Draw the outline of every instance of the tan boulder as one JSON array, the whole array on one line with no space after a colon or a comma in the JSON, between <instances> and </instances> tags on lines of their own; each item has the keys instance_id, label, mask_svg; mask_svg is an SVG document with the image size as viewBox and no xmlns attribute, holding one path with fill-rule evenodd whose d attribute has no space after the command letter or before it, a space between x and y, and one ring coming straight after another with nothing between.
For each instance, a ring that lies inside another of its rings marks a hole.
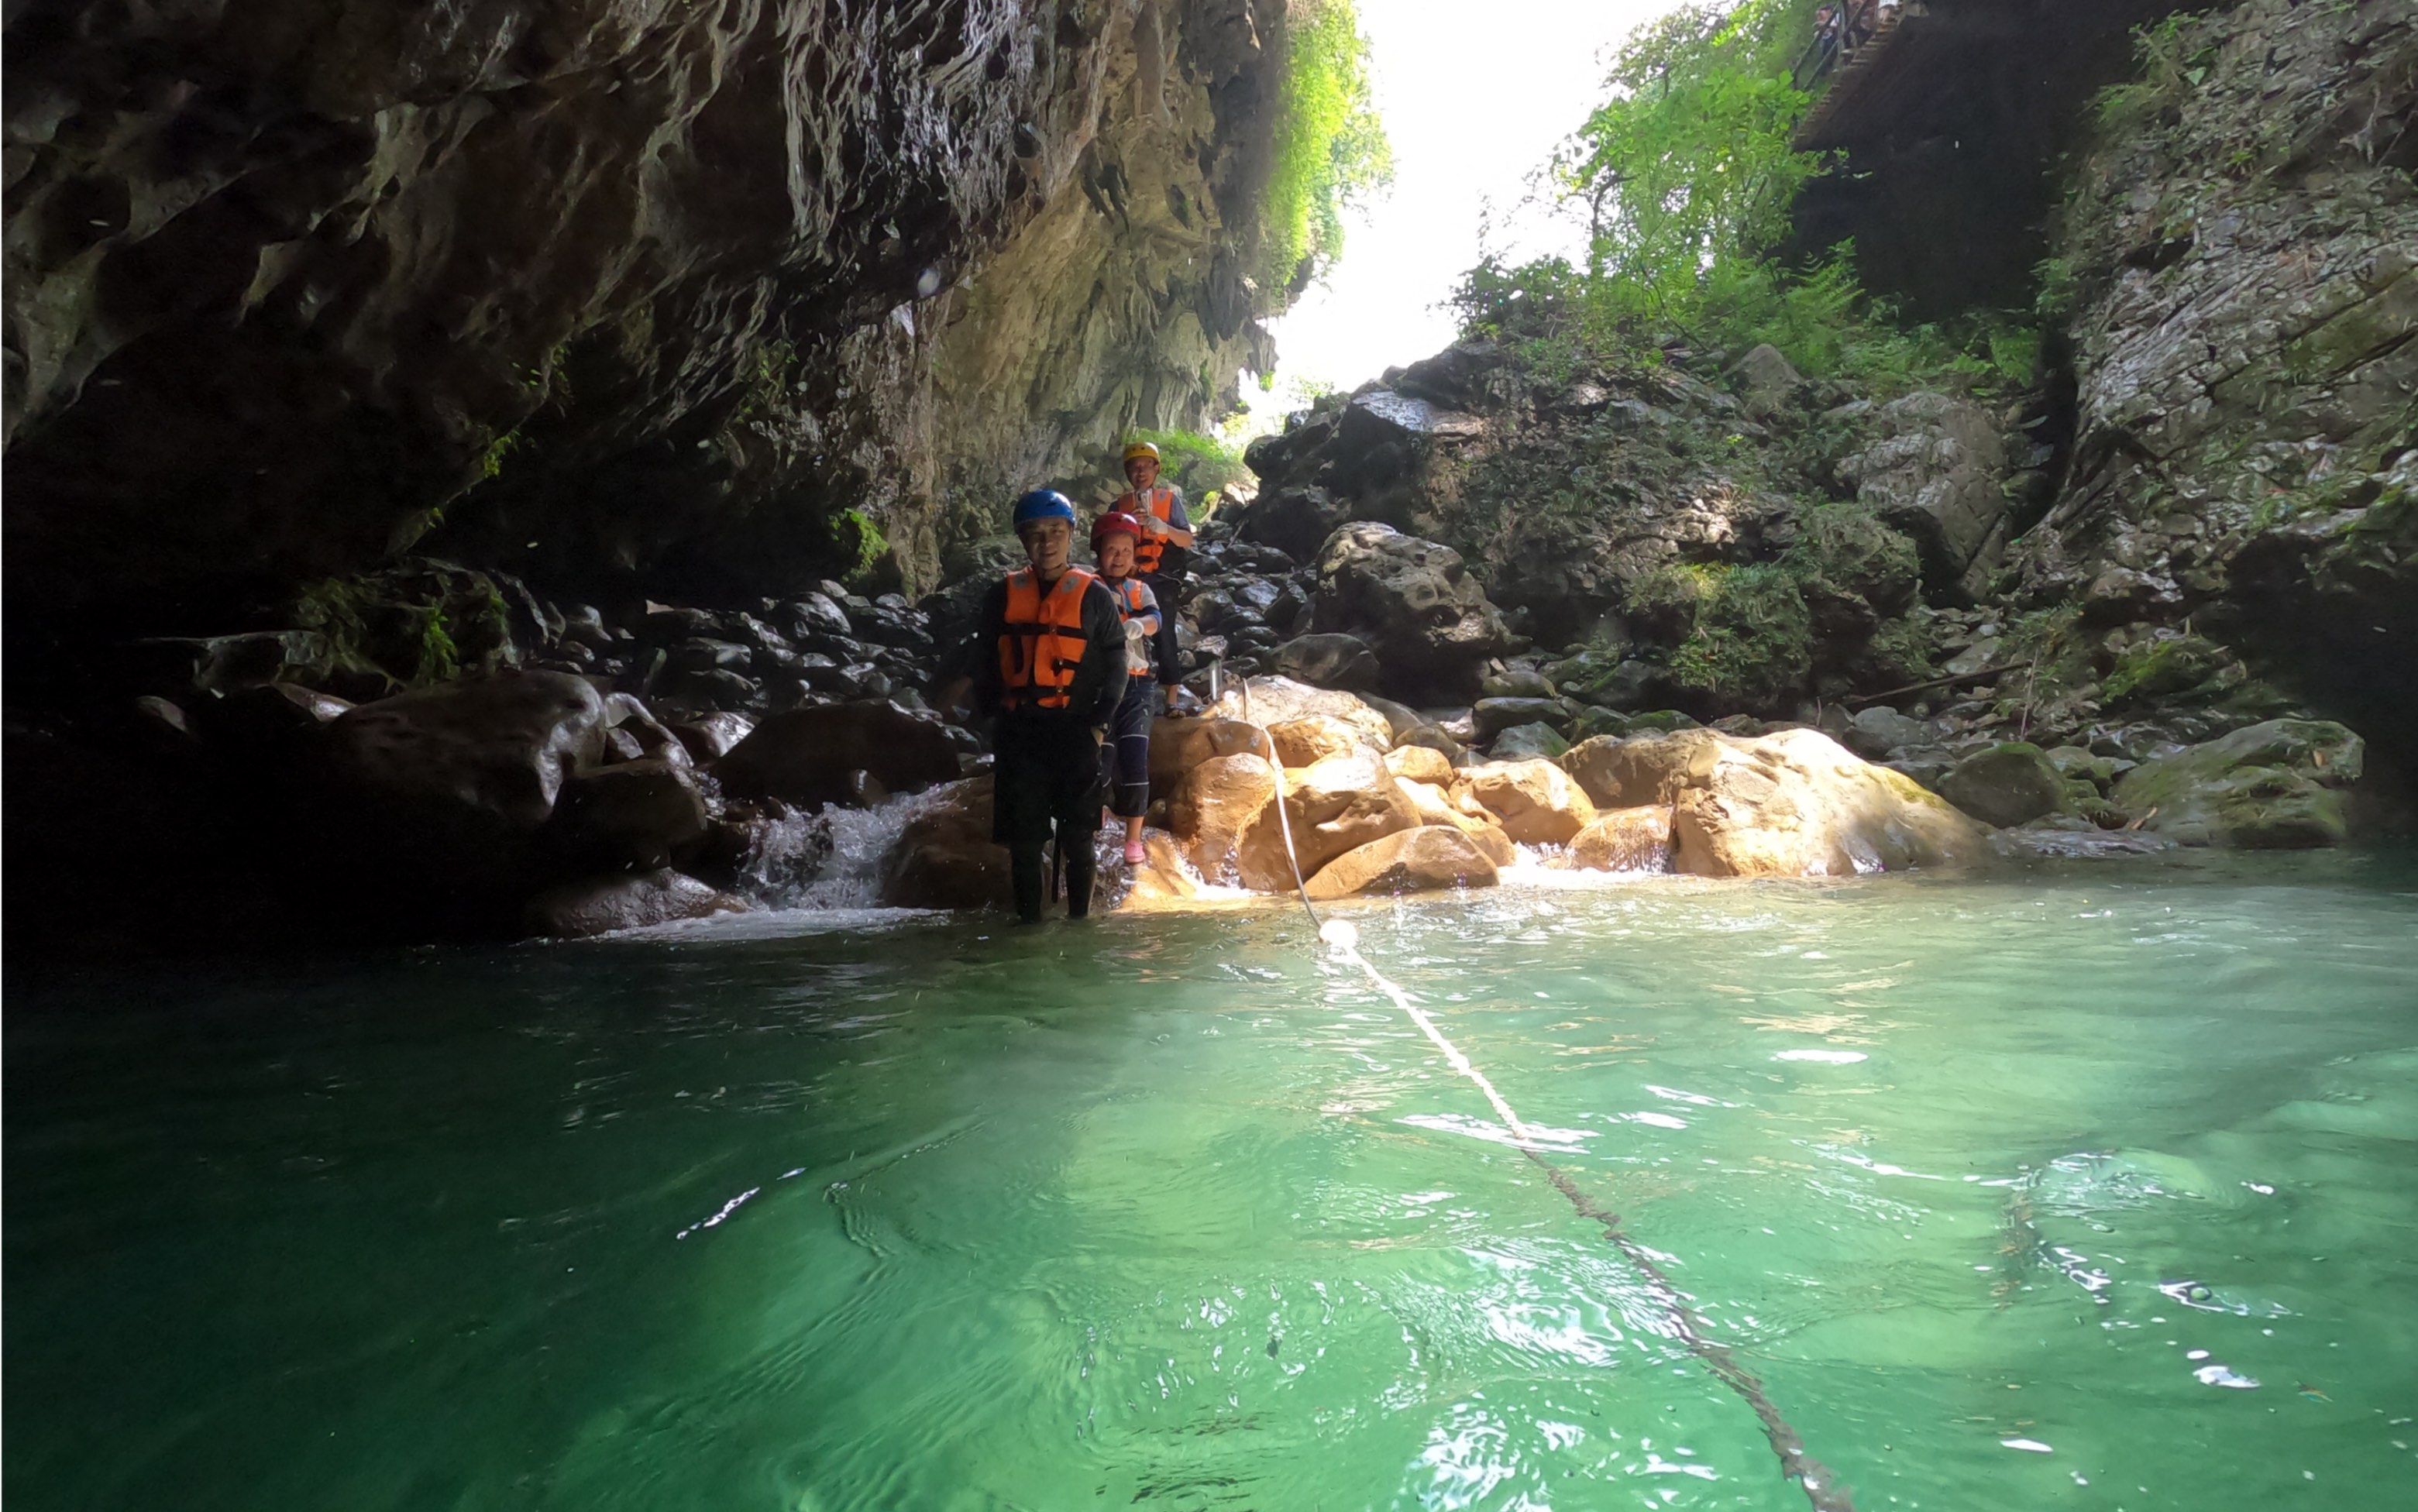
<instances>
[{"instance_id":1,"label":"tan boulder","mask_svg":"<svg viewBox=\"0 0 2418 1512\"><path fill-rule=\"evenodd\" d=\"M1213 712L1229 719L1248 719L1267 727L1314 715L1334 719L1357 730L1368 749L1383 752L1394 742L1393 725L1386 716L1353 693L1314 687L1281 677L1250 678L1247 691L1239 680L1228 686Z\"/></svg>"},{"instance_id":2,"label":"tan boulder","mask_svg":"<svg viewBox=\"0 0 2418 1512\"><path fill-rule=\"evenodd\" d=\"M984 775L941 788L935 802L905 826L883 862L881 897L889 906L941 909L1014 908L1007 848L991 842L993 778Z\"/></svg>"},{"instance_id":3,"label":"tan boulder","mask_svg":"<svg viewBox=\"0 0 2418 1512\"><path fill-rule=\"evenodd\" d=\"M1670 870L1672 811L1668 806L1644 805L1607 811L1580 832L1569 845L1570 863L1577 868L1622 872L1662 872Z\"/></svg>"},{"instance_id":4,"label":"tan boulder","mask_svg":"<svg viewBox=\"0 0 2418 1512\"><path fill-rule=\"evenodd\" d=\"M1375 756L1364 754L1327 759L1303 771L1286 772L1283 808L1303 878L1307 878L1347 850L1417 823L1416 809L1396 780L1385 774ZM1289 891L1293 885L1277 804L1271 802L1244 834L1236 859L1242 885L1259 891Z\"/></svg>"},{"instance_id":5,"label":"tan boulder","mask_svg":"<svg viewBox=\"0 0 2418 1512\"><path fill-rule=\"evenodd\" d=\"M1240 720L1214 718L1160 718L1153 722L1149 757L1149 776L1153 799L1171 798L1186 773L1207 761L1241 753L1266 754L1267 744L1260 729Z\"/></svg>"},{"instance_id":6,"label":"tan boulder","mask_svg":"<svg viewBox=\"0 0 2418 1512\"><path fill-rule=\"evenodd\" d=\"M1480 811L1473 815L1455 806L1444 789L1428 783L1397 779L1401 790L1412 802L1421 826L1447 825L1463 832L1498 867L1512 865L1518 858L1514 847L1494 817L1472 802L1470 806Z\"/></svg>"},{"instance_id":7,"label":"tan boulder","mask_svg":"<svg viewBox=\"0 0 2418 1512\"><path fill-rule=\"evenodd\" d=\"M1277 772L1263 756L1247 753L1214 757L1191 769L1182 776L1169 803L1168 819L1174 845L1199 876L1215 882L1232 878L1242 837L1267 809L1276 793Z\"/></svg>"},{"instance_id":8,"label":"tan boulder","mask_svg":"<svg viewBox=\"0 0 2418 1512\"><path fill-rule=\"evenodd\" d=\"M1199 895L1201 886L1186 869L1173 838L1162 831L1144 832L1145 861L1120 878L1114 868L1101 872L1104 893L1099 906L1117 911L1140 912L1160 911L1182 907Z\"/></svg>"},{"instance_id":9,"label":"tan boulder","mask_svg":"<svg viewBox=\"0 0 2418 1512\"><path fill-rule=\"evenodd\" d=\"M1645 805L1669 806L1683 788L1701 785L1714 768L1722 737L1708 729L1693 729L1628 738L1599 736L1577 744L1560 759L1563 767L1599 808L1615 809Z\"/></svg>"},{"instance_id":10,"label":"tan boulder","mask_svg":"<svg viewBox=\"0 0 2418 1512\"><path fill-rule=\"evenodd\" d=\"M1364 732L1328 715L1310 715L1267 726L1281 764L1289 770L1308 768L1329 757L1350 756L1362 752L1382 753L1384 746L1370 746Z\"/></svg>"},{"instance_id":11,"label":"tan boulder","mask_svg":"<svg viewBox=\"0 0 2418 1512\"><path fill-rule=\"evenodd\" d=\"M1310 879L1306 890L1312 900L1328 900L1364 893L1388 893L1493 885L1497 879L1497 866L1466 833L1449 825L1425 825L1397 832L1354 848L1332 860Z\"/></svg>"},{"instance_id":12,"label":"tan boulder","mask_svg":"<svg viewBox=\"0 0 2418 1512\"><path fill-rule=\"evenodd\" d=\"M1522 844L1566 845L1597 816L1587 793L1553 761L1538 758L1464 769L1456 787L1500 819L1509 839Z\"/></svg>"},{"instance_id":13,"label":"tan boulder","mask_svg":"<svg viewBox=\"0 0 2418 1512\"><path fill-rule=\"evenodd\" d=\"M1676 795L1672 823L1674 870L1715 878L1837 876L1967 862L1985 853L1984 828L1900 772L1867 763L1817 730L1795 728L1748 740L1715 735L1711 768Z\"/></svg>"},{"instance_id":14,"label":"tan boulder","mask_svg":"<svg viewBox=\"0 0 2418 1512\"><path fill-rule=\"evenodd\" d=\"M1398 778L1445 788L1451 787L1455 773L1450 759L1441 751L1422 745L1404 745L1387 752L1383 760L1385 771Z\"/></svg>"}]
</instances>

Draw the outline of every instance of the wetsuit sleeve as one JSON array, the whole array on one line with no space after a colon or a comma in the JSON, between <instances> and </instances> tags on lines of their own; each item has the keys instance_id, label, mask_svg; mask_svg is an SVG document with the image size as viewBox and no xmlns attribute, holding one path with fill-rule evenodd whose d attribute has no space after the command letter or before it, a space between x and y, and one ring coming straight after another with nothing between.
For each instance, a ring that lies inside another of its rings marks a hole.
<instances>
[{"instance_id":1,"label":"wetsuit sleeve","mask_svg":"<svg viewBox=\"0 0 2418 1512\"><path fill-rule=\"evenodd\" d=\"M972 637L961 648L958 673L972 679L974 709L987 715L999 710L1002 691L997 647L1004 630L1007 587L1003 580L992 587L985 598Z\"/></svg>"},{"instance_id":2,"label":"wetsuit sleeve","mask_svg":"<svg viewBox=\"0 0 2418 1512\"><path fill-rule=\"evenodd\" d=\"M1126 688L1126 660L1124 620L1110 588L1096 579L1086 588L1082 608L1086 650L1070 694L1069 704L1090 725L1107 725Z\"/></svg>"}]
</instances>

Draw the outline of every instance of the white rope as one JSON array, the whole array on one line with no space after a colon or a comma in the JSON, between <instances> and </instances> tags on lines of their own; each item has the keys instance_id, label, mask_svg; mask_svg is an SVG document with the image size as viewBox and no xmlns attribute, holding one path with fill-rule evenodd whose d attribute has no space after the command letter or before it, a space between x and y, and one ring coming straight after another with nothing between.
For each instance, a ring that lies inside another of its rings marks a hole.
<instances>
[{"instance_id":1,"label":"white rope","mask_svg":"<svg viewBox=\"0 0 2418 1512\"><path fill-rule=\"evenodd\" d=\"M1781 1414L1756 1377L1738 1362L1731 1349L1711 1336L1704 1320L1648 1251L1627 1234L1618 1214L1602 1207L1545 1153L1546 1147L1491 1081L1407 994L1357 951L1358 930L1349 920L1321 920L1308 894L1287 817L1284 768L1269 733L1250 718L1248 678L1241 680L1243 716L1264 742L1275 777L1275 798L1281 833L1300 900L1323 940L1338 958L1354 964L1417 1026L1454 1071L1477 1087L1518 1148L1541 1169L1580 1215L1602 1225L1604 1237L1638 1269L1666 1317L1673 1334L1754 1412L1781 1465L1784 1479L1797 1481L1816 1512L1856 1512L1852 1499L1827 1466L1805 1452L1800 1437Z\"/></svg>"}]
</instances>

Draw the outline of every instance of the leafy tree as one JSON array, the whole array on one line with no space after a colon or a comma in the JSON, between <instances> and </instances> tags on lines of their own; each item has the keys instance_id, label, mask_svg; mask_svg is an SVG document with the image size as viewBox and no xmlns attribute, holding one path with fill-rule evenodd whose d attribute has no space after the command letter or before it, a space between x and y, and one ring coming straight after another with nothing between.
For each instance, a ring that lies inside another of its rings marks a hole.
<instances>
[{"instance_id":1,"label":"leafy tree","mask_svg":"<svg viewBox=\"0 0 2418 1512\"><path fill-rule=\"evenodd\" d=\"M1690 4L1642 28L1619 50L1607 81L1610 93L1557 157L1551 171L1565 199L1584 207L1590 223L1586 271L1596 315L1687 321L1701 312L1706 293L1741 259L1751 259L1784 236L1797 190L1826 165L1821 156L1795 151L1789 140L1811 98L1793 87L1788 55L1803 31L1797 0L1742 0L1737 4Z\"/></svg>"},{"instance_id":2,"label":"leafy tree","mask_svg":"<svg viewBox=\"0 0 2418 1512\"><path fill-rule=\"evenodd\" d=\"M1273 286L1297 291L1308 286L1339 256L1344 238L1343 211L1384 191L1392 182L1391 149L1371 99L1367 41L1360 36L1354 0L1296 0L1286 20L1287 63L1278 106L1273 163L1263 205L1263 272Z\"/></svg>"}]
</instances>

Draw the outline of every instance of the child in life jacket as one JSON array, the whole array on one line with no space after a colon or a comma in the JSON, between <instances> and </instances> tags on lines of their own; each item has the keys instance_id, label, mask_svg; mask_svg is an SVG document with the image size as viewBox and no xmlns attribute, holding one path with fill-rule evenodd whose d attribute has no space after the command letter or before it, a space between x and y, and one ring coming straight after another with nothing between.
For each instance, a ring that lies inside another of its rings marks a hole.
<instances>
[{"instance_id":1,"label":"child in life jacket","mask_svg":"<svg viewBox=\"0 0 2418 1512\"><path fill-rule=\"evenodd\" d=\"M1125 823L1125 856L1129 864L1140 864L1145 858L1140 837L1149 797L1148 751L1153 718L1160 708L1160 689L1171 704L1181 677L1172 623L1164 616L1151 588L1135 574L1138 551L1145 534L1141 522L1127 512L1113 512L1100 517L1093 527L1091 543L1101 579L1113 597L1125 629L1126 689L1111 718L1109 740L1104 746L1111 814Z\"/></svg>"}]
</instances>

